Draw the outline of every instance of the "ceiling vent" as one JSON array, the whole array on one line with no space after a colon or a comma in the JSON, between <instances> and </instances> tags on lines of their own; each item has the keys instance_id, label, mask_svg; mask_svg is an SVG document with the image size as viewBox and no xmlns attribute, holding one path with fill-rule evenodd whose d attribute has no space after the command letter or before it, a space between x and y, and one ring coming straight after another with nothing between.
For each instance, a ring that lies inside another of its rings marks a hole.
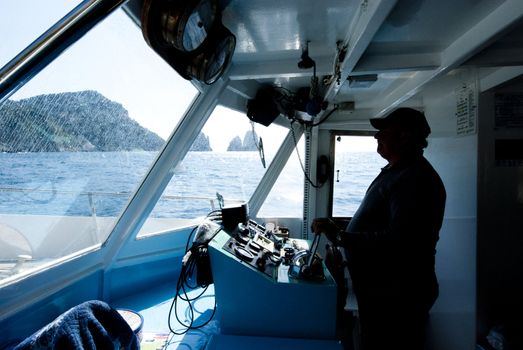
<instances>
[{"instance_id":1,"label":"ceiling vent","mask_svg":"<svg viewBox=\"0 0 523 350\"><path fill-rule=\"evenodd\" d=\"M352 75L347 78L349 85L350 88L368 88L372 86L377 80L377 74L368 74L366 75Z\"/></svg>"}]
</instances>

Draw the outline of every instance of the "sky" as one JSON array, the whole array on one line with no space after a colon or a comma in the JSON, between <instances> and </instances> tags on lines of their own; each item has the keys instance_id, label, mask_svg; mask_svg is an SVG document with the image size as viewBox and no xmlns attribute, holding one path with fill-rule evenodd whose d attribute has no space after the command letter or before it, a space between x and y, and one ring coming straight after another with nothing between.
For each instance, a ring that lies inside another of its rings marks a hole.
<instances>
[{"instance_id":1,"label":"sky","mask_svg":"<svg viewBox=\"0 0 523 350\"><path fill-rule=\"evenodd\" d=\"M140 31L123 12L119 10L94 28L18 91L10 98L19 99L41 94L87 90L96 90L108 98L123 105L129 112L130 116L143 126L157 133L164 139L168 137L176 122L192 99L196 91L190 83L181 78L157 55L148 47ZM45 2L36 0L4 0L0 5L0 28L3 33L11 33L11 35L1 35L4 39L0 53L0 59L3 64L13 55L27 45L43 31L71 9L71 0L46 0ZM35 21L23 21L22 27L15 19L19 15L26 19L35 17ZM173 99L172 95L177 95L177 102Z\"/></svg>"},{"instance_id":2,"label":"sky","mask_svg":"<svg viewBox=\"0 0 523 350\"><path fill-rule=\"evenodd\" d=\"M146 44L140 29L119 9L107 19L98 25L56 59L30 81L10 97L15 100L42 94L88 90L96 90L108 98L123 105L128 111L130 117L146 128L167 139L186 109L194 98L196 90L189 81L183 79ZM0 48L0 65L2 66L82 1L76 0L1 0L0 5L0 30L2 41ZM218 108L204 127L203 132L210 138L211 146L215 151L225 151L231 139L237 136L243 137L252 127L246 115L224 108ZM264 144L269 152L274 152L287 133L287 129L274 125L267 127L255 123L255 132L263 138ZM360 147L367 147L364 142Z\"/></svg>"}]
</instances>

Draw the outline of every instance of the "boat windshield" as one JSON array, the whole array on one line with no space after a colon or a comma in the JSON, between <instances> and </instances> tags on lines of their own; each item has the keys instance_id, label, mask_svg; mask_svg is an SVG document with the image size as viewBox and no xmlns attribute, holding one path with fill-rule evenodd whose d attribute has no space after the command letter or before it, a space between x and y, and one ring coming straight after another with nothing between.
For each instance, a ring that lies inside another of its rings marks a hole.
<instances>
[{"instance_id":1,"label":"boat windshield","mask_svg":"<svg viewBox=\"0 0 523 350\"><path fill-rule=\"evenodd\" d=\"M0 33L2 40L0 55L0 67L6 65L9 61L41 35L44 32L63 17L70 11L82 2L81 0L48 0L44 1L36 0L19 0L15 1L2 1L0 4Z\"/></svg>"},{"instance_id":2,"label":"boat windshield","mask_svg":"<svg viewBox=\"0 0 523 350\"><path fill-rule=\"evenodd\" d=\"M121 10L117 10L63 53L36 76L0 105L0 282L22 273L30 273L44 264L99 245L105 241L117 219L185 111L198 93L191 83L183 79L147 45L138 26ZM70 4L55 13L49 10L60 1L31 1L32 6L25 6L28 1L7 1L0 4L0 14L11 13L10 6L15 3L31 12L36 5L41 11L40 15L24 16L20 13L17 18L35 18L39 20L49 14L49 18L41 24L49 26L67 12ZM17 31L14 14L12 20L3 33L15 37L26 32L27 20L22 22L24 26ZM24 47L9 47L13 56ZM2 55L7 47L3 38ZM24 45L32 41L20 38Z\"/></svg>"},{"instance_id":3,"label":"boat windshield","mask_svg":"<svg viewBox=\"0 0 523 350\"><path fill-rule=\"evenodd\" d=\"M175 168L173 177L136 238L169 232L174 228L186 226L201 222L201 218L223 207L239 205L249 200L288 132L287 128L273 124L267 127L250 122L245 113L241 113L219 105L211 115L183 161ZM298 180L294 185L303 186Z\"/></svg>"}]
</instances>

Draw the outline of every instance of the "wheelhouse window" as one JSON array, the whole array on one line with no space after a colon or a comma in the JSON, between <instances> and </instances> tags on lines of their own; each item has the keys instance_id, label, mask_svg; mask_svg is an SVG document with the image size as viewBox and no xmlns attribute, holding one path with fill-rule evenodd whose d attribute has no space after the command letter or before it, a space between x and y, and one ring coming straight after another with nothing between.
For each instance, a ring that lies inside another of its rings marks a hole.
<instances>
[{"instance_id":1,"label":"wheelhouse window","mask_svg":"<svg viewBox=\"0 0 523 350\"><path fill-rule=\"evenodd\" d=\"M386 161L376 152L376 141L373 136L365 136L335 135L335 156L333 190L333 198L332 215L335 217L352 217L359 206L363 198L368 187L372 181L379 173L382 167L386 165Z\"/></svg>"},{"instance_id":2,"label":"wheelhouse window","mask_svg":"<svg viewBox=\"0 0 523 350\"><path fill-rule=\"evenodd\" d=\"M297 140L295 149L275 183L263 205L261 207L258 216L265 218L299 218L303 216L303 204L304 198L303 191L305 178L303 169L305 154L304 142L303 138L299 141Z\"/></svg>"},{"instance_id":3,"label":"wheelhouse window","mask_svg":"<svg viewBox=\"0 0 523 350\"><path fill-rule=\"evenodd\" d=\"M177 73L146 45L140 30L122 10L117 10L78 41L0 106L0 225L0 283L20 273L29 273L43 264L101 244L107 239L115 222L185 111L198 93L191 83L179 77ZM3 14L5 4L1 4L0 9Z\"/></svg>"},{"instance_id":4,"label":"wheelhouse window","mask_svg":"<svg viewBox=\"0 0 523 350\"><path fill-rule=\"evenodd\" d=\"M44 1L36 0L18 0L16 1L2 1L0 4L0 31L2 39L2 43L0 53L0 67L2 67L55 23L82 2L81 0L48 0Z\"/></svg>"},{"instance_id":5,"label":"wheelhouse window","mask_svg":"<svg viewBox=\"0 0 523 350\"><path fill-rule=\"evenodd\" d=\"M288 131L286 128L273 124L267 127L251 123L245 114L217 105L183 161L175 168L173 177L145 223L137 237L142 238L152 235L170 232L174 229L199 223L203 217L224 206L231 206L248 202L254 191L274 157Z\"/></svg>"}]
</instances>

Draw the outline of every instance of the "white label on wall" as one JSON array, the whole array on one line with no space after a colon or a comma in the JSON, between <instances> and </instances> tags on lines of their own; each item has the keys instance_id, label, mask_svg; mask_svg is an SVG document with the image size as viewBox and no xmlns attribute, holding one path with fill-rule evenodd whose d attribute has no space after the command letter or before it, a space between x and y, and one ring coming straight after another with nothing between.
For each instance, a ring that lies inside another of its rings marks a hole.
<instances>
[{"instance_id":1,"label":"white label on wall","mask_svg":"<svg viewBox=\"0 0 523 350\"><path fill-rule=\"evenodd\" d=\"M468 135L476 133L477 107L477 94L476 83L463 83L460 87L456 89L456 111L457 131L457 135Z\"/></svg>"}]
</instances>

